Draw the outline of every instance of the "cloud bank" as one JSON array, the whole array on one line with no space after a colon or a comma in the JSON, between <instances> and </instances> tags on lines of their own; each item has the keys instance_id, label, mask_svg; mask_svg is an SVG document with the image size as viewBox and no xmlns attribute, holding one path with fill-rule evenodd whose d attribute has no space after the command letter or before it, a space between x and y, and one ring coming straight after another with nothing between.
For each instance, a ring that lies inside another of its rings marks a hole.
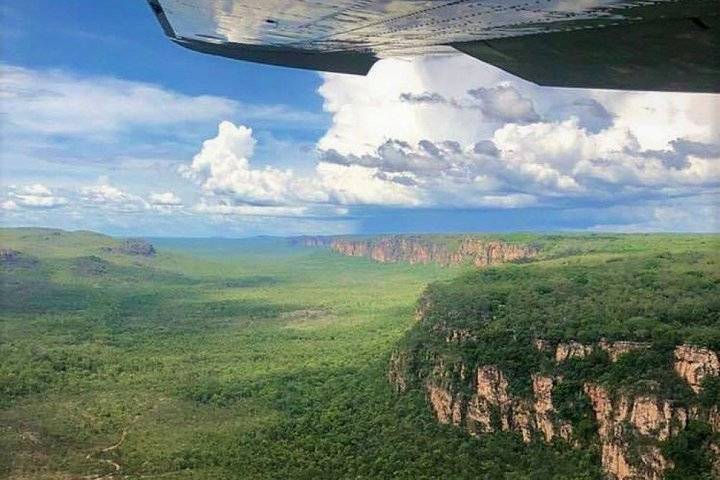
<instances>
[{"instance_id":1,"label":"cloud bank","mask_svg":"<svg viewBox=\"0 0 720 480\"><path fill-rule=\"evenodd\" d=\"M208 96L189 96L152 85L101 77L84 77L60 71L40 72L19 67L3 67L0 83L5 143L30 142L32 155L64 146L68 137L75 152L86 151L85 138L112 138L117 142L132 142L135 130L156 129L177 136L157 146L170 161L155 173L153 163L138 157L126 167L87 169L82 177L53 183L47 175L19 175L7 182L0 203L6 219L41 217L45 211L77 219L106 215L121 223L125 217L146 218L148 223L183 217L183 225L203 225L203 229L253 233L344 232L363 230L374 216L388 223L386 211L400 216L435 211L507 212L508 219L517 212L563 212L553 218L577 216L578 221L544 225L600 230L643 230L718 231L717 195L720 181L720 95L556 89L541 88L464 56L380 61L366 77L322 74L323 114L270 105L242 106L230 99ZM283 139L282 148L268 147L261 142L273 137L271 131L256 127L267 122L320 125L328 115L331 121L308 155L307 141ZM191 125L201 125L206 139L179 151L177 146ZM280 152L289 158L268 159L257 151ZM496 219L484 229L503 229Z\"/></svg>"}]
</instances>

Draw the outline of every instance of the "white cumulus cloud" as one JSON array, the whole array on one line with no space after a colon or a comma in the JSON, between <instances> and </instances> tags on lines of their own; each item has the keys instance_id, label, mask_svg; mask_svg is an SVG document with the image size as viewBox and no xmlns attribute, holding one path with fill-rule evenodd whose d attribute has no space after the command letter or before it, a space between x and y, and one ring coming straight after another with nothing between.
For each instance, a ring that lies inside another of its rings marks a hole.
<instances>
[{"instance_id":1,"label":"white cumulus cloud","mask_svg":"<svg viewBox=\"0 0 720 480\"><path fill-rule=\"evenodd\" d=\"M2 208L6 210L17 210L21 208L42 209L46 209L60 207L69 203L67 198L61 195L42 184L38 183L19 187L12 186L8 187L7 195L10 198L2 203Z\"/></svg>"},{"instance_id":2,"label":"white cumulus cloud","mask_svg":"<svg viewBox=\"0 0 720 480\"><path fill-rule=\"evenodd\" d=\"M217 136L204 142L201 150L193 159L192 164L180 167L180 174L200 184L206 196L220 198L232 205L273 206L288 206L334 204L345 205L410 205L418 203L408 187L376 177L377 168L352 165L340 165L324 162L318 163L314 173L309 175L297 175L291 169L282 170L270 166L254 167L250 161L253 155L256 142L250 128L225 121L219 125Z\"/></svg>"},{"instance_id":3,"label":"white cumulus cloud","mask_svg":"<svg viewBox=\"0 0 720 480\"><path fill-rule=\"evenodd\" d=\"M185 95L157 85L50 70L0 66L0 111L3 117L3 168L15 177L0 198L0 206L7 216L57 218L63 211L73 218L112 218L130 225L143 216L170 222L178 216L196 222L219 222L240 227L243 221L272 224L274 228L311 218L313 227L331 230L330 218L347 228L355 214L367 214L367 206L396 209L459 208L474 210L538 208L594 212L600 229L672 230L717 229L717 194L720 182L720 95L540 88L464 55L379 61L366 77L323 74L320 89L325 115L280 105L245 105L223 97ZM89 186L87 179L102 173L94 163L75 178L69 168L56 183L41 176L23 177L24 172L47 168L47 162L72 163L78 158L102 157L124 141L131 148L148 148L148 156L124 152L135 161L113 169L113 184L106 177ZM263 125L324 125L329 116L331 123L312 150L312 139L303 138L303 153L296 138L276 140L289 146L268 148L277 132L265 132ZM164 166L151 167L147 158L158 156ZM208 126L218 125L217 135L207 139ZM93 143L95 138L114 138L119 142Z\"/></svg>"},{"instance_id":4,"label":"white cumulus cloud","mask_svg":"<svg viewBox=\"0 0 720 480\"><path fill-rule=\"evenodd\" d=\"M158 193L152 192L148 198L151 204L159 206L169 206L169 207L182 205L182 200L176 195L172 192L162 192Z\"/></svg>"},{"instance_id":5,"label":"white cumulus cloud","mask_svg":"<svg viewBox=\"0 0 720 480\"><path fill-rule=\"evenodd\" d=\"M375 177L402 185L420 205L496 207L501 208L535 205L564 208L593 204L617 204L709 194L720 185L720 98L716 95L541 88L467 57L445 57L382 61L364 78L325 74L320 90L326 110L334 116L332 126L318 143L322 161L346 168L376 169Z\"/></svg>"},{"instance_id":6,"label":"white cumulus cloud","mask_svg":"<svg viewBox=\"0 0 720 480\"><path fill-rule=\"evenodd\" d=\"M101 177L95 185L79 187L77 191L79 203L84 207L94 207L104 209L108 211L125 212L132 212L145 210L149 207L148 202L139 196L127 192L119 188L109 184L109 180L105 177Z\"/></svg>"}]
</instances>

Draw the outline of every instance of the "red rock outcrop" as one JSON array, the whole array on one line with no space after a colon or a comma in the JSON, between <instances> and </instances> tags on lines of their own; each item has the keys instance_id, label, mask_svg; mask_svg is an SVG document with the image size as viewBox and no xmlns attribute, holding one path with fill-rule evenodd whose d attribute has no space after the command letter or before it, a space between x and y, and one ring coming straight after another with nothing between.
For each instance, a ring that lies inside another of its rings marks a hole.
<instances>
[{"instance_id":1,"label":"red rock outcrop","mask_svg":"<svg viewBox=\"0 0 720 480\"><path fill-rule=\"evenodd\" d=\"M622 341L615 341L613 342L602 339L599 343L599 347L604 351L608 353L610 360L614 363L618 361L619 357L630 352L649 348L651 344L644 342Z\"/></svg>"},{"instance_id":2,"label":"red rock outcrop","mask_svg":"<svg viewBox=\"0 0 720 480\"><path fill-rule=\"evenodd\" d=\"M449 390L441 387L432 383L427 383L427 390L428 398L434 410L438 422L445 424L452 423L458 425L460 419L456 417L453 412L458 409L454 406L458 403L455 398Z\"/></svg>"},{"instance_id":3,"label":"red rock outcrop","mask_svg":"<svg viewBox=\"0 0 720 480\"><path fill-rule=\"evenodd\" d=\"M425 382L426 394L439 422L456 425L465 429L472 435L489 434L499 430L518 432L526 443L537 437L549 443L558 437L578 446L571 423L559 418L553 402L553 390L562 378L538 374L532 374L532 398L514 396L510 391L509 380L496 365L481 365L474 369L474 379L465 373L472 370L459 362L452 365L439 361L433 369L432 379ZM720 407L703 408L696 404L677 404L650 393L639 394L623 390L611 391L599 384L589 382L584 384L583 391L590 401L598 429L597 433L602 465L609 480L662 480L667 470L674 467L673 463L662 455L661 443L677 435L686 428L690 419L706 421L715 432L720 432ZM675 350L675 370L697 393L705 376L720 374L717 353L707 349L682 345ZM547 341L535 341L536 349L553 353L557 363L572 358L581 358L591 353L596 346L574 342L560 344L554 349ZM622 355L634 350L649 348L647 343L619 341L615 342L600 341L599 347L608 353L613 364ZM472 380L472 391L463 393L452 383L451 378L460 378L464 384ZM466 335L458 333L445 340L457 341ZM720 447L714 444L709 447L714 455L720 452ZM720 457L715 462L720 471Z\"/></svg>"},{"instance_id":4,"label":"red rock outcrop","mask_svg":"<svg viewBox=\"0 0 720 480\"><path fill-rule=\"evenodd\" d=\"M449 330L444 340L448 343L459 342L475 338L471 331L467 329L454 328Z\"/></svg>"},{"instance_id":5,"label":"red rock outcrop","mask_svg":"<svg viewBox=\"0 0 720 480\"><path fill-rule=\"evenodd\" d=\"M589 441L597 445L601 456L601 464L609 480L661 480L669 469L674 468L673 462L663 455L662 444L685 430L692 419L707 422L714 432L720 433L720 406L708 406L696 401L663 399L652 388L639 392L622 387L611 390L599 383L587 380L582 386L582 391L587 398L597 427L597 439L575 438L572 424L561 417L553 402L553 391L563 380L560 374L531 374L532 394L525 397L511 393L510 380L497 365L466 365L459 361L448 362L441 358L433 361L430 375L422 382L428 399L439 422L458 426L474 436L488 434L498 431L515 431L526 443L538 438L548 443L561 438L577 448ZM717 353L706 348L681 345L674 350L674 371L698 394L701 390L702 381L709 376L720 376L720 364ZM606 351L612 363L632 351L650 348L650 343L602 340L596 344L569 342L554 345L547 341L539 339L534 341L535 349L551 354L556 364L575 358L582 358L598 350ZM469 341L474 338L472 332L442 324L436 330L447 343ZM714 459L715 471L720 472L720 446L714 441L696 448L708 448ZM408 388L406 377L395 375L390 377L398 389ZM408 360L394 354L390 364L396 366Z\"/></svg>"},{"instance_id":6,"label":"red rock outcrop","mask_svg":"<svg viewBox=\"0 0 720 480\"><path fill-rule=\"evenodd\" d=\"M455 267L465 264L471 264L479 267L532 258L538 254L539 247L532 245L510 243L502 241L468 237L460 239L456 245L451 245L447 242L413 236L393 236L364 239L340 238L332 239L330 246L333 250L347 256L366 257L380 262L389 263L406 262L412 264L436 264L447 267Z\"/></svg>"},{"instance_id":7,"label":"red rock outcrop","mask_svg":"<svg viewBox=\"0 0 720 480\"><path fill-rule=\"evenodd\" d=\"M552 399L552 388L555 382L552 378L534 375L533 380L534 399L530 400L512 395L509 391L509 384L504 374L494 364L477 367L475 381L475 391L468 399L449 388L440 386L431 380L426 385L427 396L439 422L464 427L472 435L486 434L501 430L519 432L524 442L530 442L535 432L539 432L546 441L551 441L556 435L570 441L573 427L566 422L553 422L552 417L554 410Z\"/></svg>"},{"instance_id":8,"label":"red rock outcrop","mask_svg":"<svg viewBox=\"0 0 720 480\"><path fill-rule=\"evenodd\" d=\"M709 376L716 376L720 375L720 361L716 353L706 348L702 348L685 345L680 345L675 349L674 356L675 360L674 364L674 368L678 375L684 379L696 393L700 392L702 381Z\"/></svg>"},{"instance_id":9,"label":"red rock outcrop","mask_svg":"<svg viewBox=\"0 0 720 480\"><path fill-rule=\"evenodd\" d=\"M633 351L650 348L650 344L645 342L621 341L608 341L603 339L598 342L597 346L608 354L613 363L617 362L621 356ZM583 358L592 353L595 347L593 344L583 344L575 341L571 341L566 343L559 343L554 350L554 354L556 363L561 363L572 358ZM552 351L553 347L549 341L542 339L536 339L533 344L538 351Z\"/></svg>"},{"instance_id":10,"label":"red rock outcrop","mask_svg":"<svg viewBox=\"0 0 720 480\"><path fill-rule=\"evenodd\" d=\"M593 346L579 343L580 342L570 341L572 342L558 344L555 354L555 359L556 363L560 363L572 358L583 358L593 352Z\"/></svg>"},{"instance_id":11,"label":"red rock outcrop","mask_svg":"<svg viewBox=\"0 0 720 480\"><path fill-rule=\"evenodd\" d=\"M687 425L688 413L685 409L674 407L670 402L661 400L651 396L633 396L620 393L614 399L604 386L588 383L583 388L591 401L598 425L598 433L601 444L601 461L604 469L612 479L623 480L637 479L660 480L667 468L672 467L672 463L665 459L656 443L661 442L676 434ZM648 437L652 442L643 442L641 446L629 447L626 439L631 436Z\"/></svg>"},{"instance_id":12,"label":"red rock outcrop","mask_svg":"<svg viewBox=\"0 0 720 480\"><path fill-rule=\"evenodd\" d=\"M559 433L561 437L567 440L571 429L570 425L565 425L560 432L557 432L551 415L555 412L552 400L552 392L554 385L554 379L550 377L534 374L532 377L533 385L534 399L535 421L537 429L541 431L546 441L549 442Z\"/></svg>"}]
</instances>

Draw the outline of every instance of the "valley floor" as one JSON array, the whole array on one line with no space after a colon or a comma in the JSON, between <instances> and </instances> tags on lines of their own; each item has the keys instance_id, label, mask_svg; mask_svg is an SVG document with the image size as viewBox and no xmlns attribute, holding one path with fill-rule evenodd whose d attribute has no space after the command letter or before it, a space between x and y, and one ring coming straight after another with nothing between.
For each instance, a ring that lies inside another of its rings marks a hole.
<instances>
[{"instance_id":1,"label":"valley floor","mask_svg":"<svg viewBox=\"0 0 720 480\"><path fill-rule=\"evenodd\" d=\"M172 479L405 478L485 478L489 479L602 478L597 453L524 443L510 431L476 439L453 427L437 423L432 409L420 391L398 395L388 380L388 359L396 344L415 323L416 301L428 283L454 278L460 271L431 265L382 264L365 258L346 258L328 250L292 247L280 240L153 240L156 252L123 252L115 239L91 233L17 229L0 231L3 251L0 344L0 477L11 479L150 478Z\"/></svg>"}]
</instances>

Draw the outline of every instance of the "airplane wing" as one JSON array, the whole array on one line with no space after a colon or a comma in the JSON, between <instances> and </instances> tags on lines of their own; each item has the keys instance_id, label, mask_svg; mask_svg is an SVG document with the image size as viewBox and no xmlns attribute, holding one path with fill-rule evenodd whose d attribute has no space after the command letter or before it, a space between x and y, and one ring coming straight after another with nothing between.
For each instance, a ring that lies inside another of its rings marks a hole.
<instances>
[{"instance_id":1,"label":"airplane wing","mask_svg":"<svg viewBox=\"0 0 720 480\"><path fill-rule=\"evenodd\" d=\"M365 75L379 58L462 52L540 85L567 87L720 93L720 2L716 0L534 0L199 0L147 0L166 34L179 45L200 52L254 62L325 71Z\"/></svg>"}]
</instances>

